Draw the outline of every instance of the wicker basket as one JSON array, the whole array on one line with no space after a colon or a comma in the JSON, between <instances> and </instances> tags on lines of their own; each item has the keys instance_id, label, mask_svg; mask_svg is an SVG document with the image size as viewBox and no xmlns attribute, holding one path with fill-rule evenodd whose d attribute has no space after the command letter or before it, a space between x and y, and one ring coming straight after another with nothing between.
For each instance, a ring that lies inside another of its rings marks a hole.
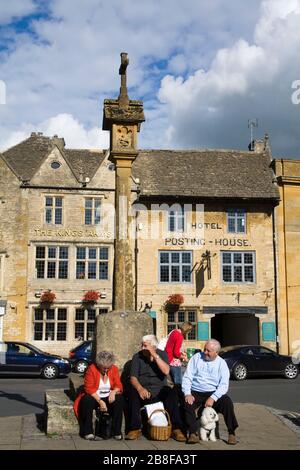
<instances>
[{"instance_id":1,"label":"wicker basket","mask_svg":"<svg viewBox=\"0 0 300 470\"><path fill-rule=\"evenodd\" d=\"M163 409L159 409L161 410L154 410L149 417L148 422L148 432L150 439L155 440L162 441L166 441L170 438L171 434L172 428L170 420L170 417L167 411ZM166 418L167 418L168 424L167 426L159 426L151 425L150 422L151 417L157 412L161 412L165 414Z\"/></svg>"}]
</instances>

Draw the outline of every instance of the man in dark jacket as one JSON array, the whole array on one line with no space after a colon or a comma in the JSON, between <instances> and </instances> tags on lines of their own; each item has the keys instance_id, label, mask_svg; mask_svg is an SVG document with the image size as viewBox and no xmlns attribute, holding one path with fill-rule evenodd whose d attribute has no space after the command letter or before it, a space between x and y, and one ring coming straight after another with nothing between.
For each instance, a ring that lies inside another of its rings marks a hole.
<instances>
[{"instance_id":1,"label":"man in dark jacket","mask_svg":"<svg viewBox=\"0 0 300 470\"><path fill-rule=\"evenodd\" d=\"M170 369L167 352L157 349L158 342L156 336L152 335L147 335L142 338L142 347L140 351L133 356L131 365L130 376L130 386L128 392L129 433L124 438L130 440L138 439L141 435L141 423L140 408L144 405L157 402L162 401L170 416L172 423L172 437L179 441L185 441L186 439L182 431L182 421L179 411L177 391L171 388L167 384L167 377Z\"/></svg>"}]
</instances>

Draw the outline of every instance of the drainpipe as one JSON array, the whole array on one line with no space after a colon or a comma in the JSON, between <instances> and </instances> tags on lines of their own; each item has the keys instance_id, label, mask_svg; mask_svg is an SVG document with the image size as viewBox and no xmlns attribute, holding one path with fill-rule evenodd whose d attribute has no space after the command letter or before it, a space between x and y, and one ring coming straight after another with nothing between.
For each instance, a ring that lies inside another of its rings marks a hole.
<instances>
[{"instance_id":1,"label":"drainpipe","mask_svg":"<svg viewBox=\"0 0 300 470\"><path fill-rule=\"evenodd\" d=\"M283 227L284 249L284 259L285 281L285 292L286 314L286 322L287 338L287 342L288 354L290 354L290 342L289 321L289 300L288 281L288 277L287 268L288 270L287 261L287 253L286 230L286 221L285 198L285 189L284 182L282 182L282 195L283 217ZM281 160L281 174L283 178L284 176L284 163L282 158Z\"/></svg>"},{"instance_id":2,"label":"drainpipe","mask_svg":"<svg viewBox=\"0 0 300 470\"><path fill-rule=\"evenodd\" d=\"M138 250L138 227L137 223L138 215L138 211L136 211L135 214L135 246L134 250L135 266L135 293L134 291L135 297L135 311L139 310L138 309L138 304L137 306L138 300Z\"/></svg>"},{"instance_id":3,"label":"drainpipe","mask_svg":"<svg viewBox=\"0 0 300 470\"><path fill-rule=\"evenodd\" d=\"M272 222L273 244L273 250L274 272L274 289L275 311L275 320L276 342L276 352L279 353L279 340L278 342L279 337L278 324L278 296L277 275L277 259L276 252L277 254L276 248L277 250L276 241L275 219L275 210L273 206L272 211Z\"/></svg>"}]
</instances>

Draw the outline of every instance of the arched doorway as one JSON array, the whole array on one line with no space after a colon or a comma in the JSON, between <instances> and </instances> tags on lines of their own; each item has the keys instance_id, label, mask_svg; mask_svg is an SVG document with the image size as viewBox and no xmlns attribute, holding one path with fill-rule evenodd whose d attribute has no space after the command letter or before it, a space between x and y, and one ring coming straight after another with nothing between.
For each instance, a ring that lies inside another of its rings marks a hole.
<instances>
[{"instance_id":1,"label":"arched doorway","mask_svg":"<svg viewBox=\"0 0 300 470\"><path fill-rule=\"evenodd\" d=\"M240 313L227 313L225 314L216 314L211 320L211 337L216 339L221 343L222 347L231 345L252 344L259 344L259 320L254 314Z\"/></svg>"}]
</instances>

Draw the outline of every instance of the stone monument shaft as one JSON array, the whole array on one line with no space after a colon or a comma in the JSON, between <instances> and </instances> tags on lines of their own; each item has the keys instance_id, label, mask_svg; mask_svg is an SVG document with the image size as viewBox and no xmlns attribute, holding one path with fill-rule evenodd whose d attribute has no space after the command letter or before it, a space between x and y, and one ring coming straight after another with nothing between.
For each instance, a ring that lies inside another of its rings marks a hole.
<instances>
[{"instance_id":1,"label":"stone monument shaft","mask_svg":"<svg viewBox=\"0 0 300 470\"><path fill-rule=\"evenodd\" d=\"M119 96L117 100L109 99L104 99L103 130L110 130L110 160L115 164L116 178L115 198L116 222L114 270L113 306L114 310L132 311L134 308L133 276L132 271L132 254L133 240L130 239L130 233L129 229L131 220L130 218L132 175L132 164L138 154L137 145L137 133L140 129L140 124L145 120L142 101L129 100L127 90L127 68L129 61L127 53L121 53L121 64L119 70L121 77L121 84Z\"/></svg>"}]
</instances>

